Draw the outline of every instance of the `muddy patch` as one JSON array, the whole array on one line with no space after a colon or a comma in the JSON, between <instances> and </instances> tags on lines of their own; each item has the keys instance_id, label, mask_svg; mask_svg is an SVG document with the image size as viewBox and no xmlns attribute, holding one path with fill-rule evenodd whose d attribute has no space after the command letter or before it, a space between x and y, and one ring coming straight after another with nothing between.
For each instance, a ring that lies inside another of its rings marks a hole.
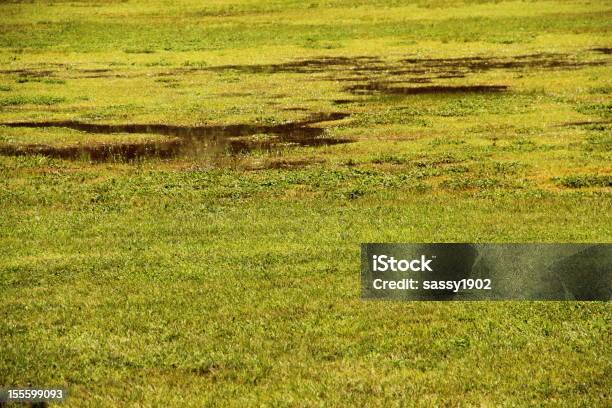
<instances>
[{"instance_id":1,"label":"muddy patch","mask_svg":"<svg viewBox=\"0 0 612 408\"><path fill-rule=\"evenodd\" d=\"M331 102L335 105L345 105L359 102L358 100L346 99L335 99Z\"/></svg>"},{"instance_id":2,"label":"muddy patch","mask_svg":"<svg viewBox=\"0 0 612 408\"><path fill-rule=\"evenodd\" d=\"M290 111L301 112L305 112L309 110L307 108L299 107L283 107L285 108L280 108L284 111Z\"/></svg>"},{"instance_id":3,"label":"muddy patch","mask_svg":"<svg viewBox=\"0 0 612 408\"><path fill-rule=\"evenodd\" d=\"M142 157L150 157L169 158L175 156L181 146L180 141L176 140L156 143L153 142L122 144L102 144L57 147L46 145L32 144L17 146L0 146L0 155L21 156L41 155L49 157L68 159L82 159L97 162L108 161L114 159L118 161L132 161Z\"/></svg>"},{"instance_id":4,"label":"muddy patch","mask_svg":"<svg viewBox=\"0 0 612 408\"><path fill-rule=\"evenodd\" d=\"M403 60L407 69L411 69L415 72L420 72L423 70L430 72L437 72L441 74L461 75L465 75L469 73L479 73L494 70L514 70L529 69L552 70L561 70L576 69L585 67L606 65L607 61L595 60L597 61L586 61L578 59L574 56L568 54L550 53L532 54L520 55L512 57L470 57L448 58L411 58Z\"/></svg>"},{"instance_id":5,"label":"muddy patch","mask_svg":"<svg viewBox=\"0 0 612 408\"><path fill-rule=\"evenodd\" d=\"M273 64L247 65L226 65L202 68L198 70L215 72L234 71L253 74L258 73L278 73L321 74L338 73L342 74L341 80L356 80L378 74L393 75L416 75L435 74L435 78L461 78L468 74L500 69L538 69L549 70L576 69L584 67L607 65L609 61L596 60L592 61L581 60L574 55L557 53L537 53L520 55L509 57L469 57L447 58L407 58L396 61L384 60L380 58L367 56L349 57L324 57ZM591 51L607 53L605 48L598 48Z\"/></svg>"},{"instance_id":6,"label":"muddy patch","mask_svg":"<svg viewBox=\"0 0 612 408\"><path fill-rule=\"evenodd\" d=\"M196 126L180 126L157 124L100 124L71 121L39 122L18 122L0 123L1 126L35 128L46 128L55 127L71 129L94 134L153 134L171 137L166 141L127 144L99 144L59 147L35 144L16 146L0 146L0 155L41 155L69 159L88 159L92 161L131 161L145 157L170 158L180 156L189 156L194 157L207 155L230 154L244 154L257 150L269 152L285 148L310 146L315 147L349 143L351 139L345 139L326 137L324 128L311 126L323 122L340 120L349 116L347 113L334 112L314 114L300 121L274 125L256 124L248 124Z\"/></svg>"},{"instance_id":7,"label":"muddy patch","mask_svg":"<svg viewBox=\"0 0 612 408\"><path fill-rule=\"evenodd\" d=\"M606 47L597 47L592 49L592 51L593 51L608 55L612 54L612 48Z\"/></svg>"},{"instance_id":8,"label":"muddy patch","mask_svg":"<svg viewBox=\"0 0 612 408\"><path fill-rule=\"evenodd\" d=\"M202 68L203 71L235 71L254 74L259 73L298 73L305 74L335 71L345 72L349 68L351 73L365 72L370 73L376 71L380 72L386 70L386 65L379 57L360 56L358 57L323 57L311 59L307 59L275 64L245 65L226 65Z\"/></svg>"},{"instance_id":9,"label":"muddy patch","mask_svg":"<svg viewBox=\"0 0 612 408\"><path fill-rule=\"evenodd\" d=\"M373 56L340 57L326 56L269 64L244 65L196 66L178 67L155 72L121 72L106 68L77 68L63 64L49 64L43 68L13 69L0 70L0 74L17 75L28 78L49 77L60 75L64 78L130 78L146 75L160 78L202 72L233 72L251 74L265 74L288 73L312 75L316 79L339 81L365 81L391 77L404 77L404 81L411 77L413 81L431 82L438 79L462 78L468 75L495 70L571 70L587 67L609 65L609 59L588 60L577 54L559 53L535 53L508 57L502 56L487 56L444 58L406 58L394 60ZM610 55L612 49L604 46L583 50L591 54ZM52 70L47 69L49 65L54 66Z\"/></svg>"},{"instance_id":10,"label":"muddy patch","mask_svg":"<svg viewBox=\"0 0 612 408\"><path fill-rule=\"evenodd\" d=\"M228 65L202 68L203 71L223 72L230 71L251 74L262 74L289 73L309 75L308 81L327 80L346 84L343 88L346 92L357 95L380 93L403 95L465 93L481 93L504 92L507 88L501 85L445 86L439 83L449 79L465 78L469 76L494 70L518 71L557 70L572 70L588 67L609 65L610 60L604 59L588 60L575 55L556 53L539 53L504 57L487 56L448 58L406 58L398 60L388 60L376 57L325 57L274 64L248 65ZM390 86L394 84L433 84L427 87ZM602 48L589 51L607 54Z\"/></svg>"},{"instance_id":11,"label":"muddy patch","mask_svg":"<svg viewBox=\"0 0 612 408\"><path fill-rule=\"evenodd\" d=\"M497 93L505 91L509 88L504 85L483 85L461 86L443 86L439 85L435 86L405 87L398 87L390 86L386 83L374 82L366 84L361 84L345 87L345 91L358 95L378 93L401 95L445 94L476 93Z\"/></svg>"},{"instance_id":12,"label":"muddy patch","mask_svg":"<svg viewBox=\"0 0 612 408\"><path fill-rule=\"evenodd\" d=\"M110 69L104 68L98 69L79 69L74 72L74 75L70 76L71 79L84 79L107 78L128 78L131 76L125 73L119 73ZM135 75L131 75L133 77Z\"/></svg>"},{"instance_id":13,"label":"muddy patch","mask_svg":"<svg viewBox=\"0 0 612 408\"><path fill-rule=\"evenodd\" d=\"M555 126L559 127L563 127L582 126L588 126L607 125L612 124L612 120L601 120L597 121L582 121L566 122Z\"/></svg>"}]
</instances>

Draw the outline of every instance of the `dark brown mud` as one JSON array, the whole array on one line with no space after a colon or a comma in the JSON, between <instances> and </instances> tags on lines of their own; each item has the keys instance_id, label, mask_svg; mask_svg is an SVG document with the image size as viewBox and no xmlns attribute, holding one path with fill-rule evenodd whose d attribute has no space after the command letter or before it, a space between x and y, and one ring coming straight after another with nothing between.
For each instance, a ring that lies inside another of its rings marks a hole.
<instances>
[{"instance_id":1,"label":"dark brown mud","mask_svg":"<svg viewBox=\"0 0 612 408\"><path fill-rule=\"evenodd\" d=\"M509 88L504 85L483 85L461 86L443 86L439 85L414 87L394 87L384 83L373 82L366 84L358 84L344 88L348 92L359 95L365 94L380 93L402 95L442 94L477 93L497 93L505 91Z\"/></svg>"},{"instance_id":2,"label":"dark brown mud","mask_svg":"<svg viewBox=\"0 0 612 408\"><path fill-rule=\"evenodd\" d=\"M51 157L70 159L84 158L93 161L131 161L144 157L169 158L179 156L196 156L223 153L233 154L248 153L255 150L271 151L289 147L302 146L325 146L352 142L350 139L324 137L325 129L311 125L323 122L339 120L348 117L347 113L334 112L314 114L300 121L273 125L257 124L250 124L195 126L180 126L157 124L100 124L71 121L39 122L16 122L0 123L1 126L16 127L41 128L57 127L71 129L94 134L153 134L173 137L167 141L125 144L90 145L57 147L46 145L0 146L0 155L29 155L38 154Z\"/></svg>"},{"instance_id":3,"label":"dark brown mud","mask_svg":"<svg viewBox=\"0 0 612 408\"><path fill-rule=\"evenodd\" d=\"M204 68L200 70L218 72L232 71L251 74L268 74L283 73L308 74L310 80L327 80L348 83L343 89L347 92L358 95L379 93L413 95L435 93L482 93L501 92L507 89L504 85L449 86L435 85L424 87L391 87L392 83L434 84L440 80L460 78L493 70L523 71L546 70L572 70L587 67L608 65L610 61L601 59L589 60L574 55L555 53L538 53L504 57L487 56L450 58L407 58L399 60L386 60L376 57L325 57L274 64L250 65L228 65ZM607 49L599 48L590 51L607 53Z\"/></svg>"},{"instance_id":4,"label":"dark brown mud","mask_svg":"<svg viewBox=\"0 0 612 408\"><path fill-rule=\"evenodd\" d=\"M376 71L380 72L386 70L386 66L380 58L376 57L361 56L359 57L323 57L311 59L300 60L276 64L244 65L227 65L201 68L204 71L237 71L247 73L300 73L304 74L315 73L326 73L332 71L337 71L346 72L347 67L350 67L350 73L354 73L365 72L370 73Z\"/></svg>"},{"instance_id":5,"label":"dark brown mud","mask_svg":"<svg viewBox=\"0 0 612 408\"><path fill-rule=\"evenodd\" d=\"M55 147L56 146L33 144L18 146L0 146L0 155L17 156L21 156L40 155L50 157L68 159L82 159L97 162L108 161L114 159L118 161L132 161L142 157L150 157L169 158L175 156L181 145L180 140L171 140L173 141L155 143L151 142L141 143L117 144L103 145L105 144Z\"/></svg>"},{"instance_id":6,"label":"dark brown mud","mask_svg":"<svg viewBox=\"0 0 612 408\"><path fill-rule=\"evenodd\" d=\"M301 74L324 73L340 73L353 76L380 74L390 75L411 74L422 74L434 71L442 71L442 75L456 75L461 76L465 73L472 73L498 69L537 69L552 70L575 69L592 66L609 65L609 60L587 60L575 54L542 52L512 56L487 56L444 58L406 58L398 60L390 60L374 56L338 57L327 56L270 64L244 65L226 65L203 67L181 67L160 72L155 75L162 76L169 76L194 72L217 72L234 71L246 73L297 73ZM77 69L65 64L47 64L44 68L14 69L0 70L0 74L17 74L27 76L47 76L59 73L74 73L78 76L83 75L98 75L102 77L112 77L125 74L120 74L108 68L85 68ZM612 47L596 47L584 51L592 53L611 55ZM54 69L50 70L51 65Z\"/></svg>"},{"instance_id":7,"label":"dark brown mud","mask_svg":"<svg viewBox=\"0 0 612 408\"><path fill-rule=\"evenodd\" d=\"M612 48L606 47L595 47L597 48L593 48L592 51L599 52L603 54L609 55L612 54Z\"/></svg>"},{"instance_id":8,"label":"dark brown mud","mask_svg":"<svg viewBox=\"0 0 612 408\"><path fill-rule=\"evenodd\" d=\"M344 99L334 99L336 100L332 100L332 103L336 105L343 105L360 102L358 100Z\"/></svg>"},{"instance_id":9,"label":"dark brown mud","mask_svg":"<svg viewBox=\"0 0 612 408\"><path fill-rule=\"evenodd\" d=\"M410 68L414 68L417 72L422 70L461 74L483 72L502 69L511 70L527 69L560 70L576 69L584 67L606 65L606 61L582 61L568 54L548 53L541 53L537 54L532 54L520 55L512 57L471 57L449 58L428 58L420 59L414 58L404 59L403 62Z\"/></svg>"},{"instance_id":10,"label":"dark brown mud","mask_svg":"<svg viewBox=\"0 0 612 408\"><path fill-rule=\"evenodd\" d=\"M397 61L389 61L376 57L324 57L273 64L247 65L228 65L200 68L201 71L235 71L247 73L296 73L305 74L339 72L345 75L350 74L346 79L353 79L361 74L367 76L378 74L395 75L421 75L429 73L436 73L438 78L449 78L462 77L470 73L475 73L498 69L534 69L555 70L576 69L584 67L606 65L609 61L584 61L573 55L556 53L538 53L521 55L510 57L470 57L448 58L408 58ZM605 48L598 48L591 51L607 53Z\"/></svg>"},{"instance_id":11,"label":"dark brown mud","mask_svg":"<svg viewBox=\"0 0 612 408\"><path fill-rule=\"evenodd\" d=\"M393 60L372 56L340 57L327 56L272 64L203 66L199 67L180 67L149 73L158 77L170 77L199 72L234 72L252 74L265 74L288 73L313 75L314 79L352 82L364 82L383 78L402 77L403 82L410 81L426 83L437 79L460 78L473 74L496 70L572 70L587 67L609 65L610 61L606 59L588 59L579 54L555 53L535 53L512 56L485 56L446 58L408 58ZM119 72L105 68L74 69L68 66L58 66L53 71L46 68L26 69L0 70L0 74L15 74L25 77L52 77L58 75L64 78L130 78L144 75L136 72ZM610 55L612 49L605 47L598 47L583 51L593 54Z\"/></svg>"}]
</instances>

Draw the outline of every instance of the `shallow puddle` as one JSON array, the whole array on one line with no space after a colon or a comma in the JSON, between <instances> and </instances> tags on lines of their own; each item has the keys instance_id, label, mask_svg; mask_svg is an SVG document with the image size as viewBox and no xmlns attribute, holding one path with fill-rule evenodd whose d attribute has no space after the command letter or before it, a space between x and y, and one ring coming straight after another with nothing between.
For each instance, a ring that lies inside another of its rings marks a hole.
<instances>
[{"instance_id":1,"label":"shallow puddle","mask_svg":"<svg viewBox=\"0 0 612 408\"><path fill-rule=\"evenodd\" d=\"M176 140L156 143L156 142L120 144L99 144L57 147L48 145L37 144L33 144L17 146L0 146L0 155L20 156L39 155L50 157L69 159L82 159L96 162L107 161L114 159L118 161L132 161L141 157L150 157L169 158L175 156L180 147L180 142Z\"/></svg>"},{"instance_id":2,"label":"shallow puddle","mask_svg":"<svg viewBox=\"0 0 612 408\"><path fill-rule=\"evenodd\" d=\"M72 159L87 159L93 161L130 161L145 157L170 158L180 156L189 156L194 157L207 155L248 153L255 150L272 151L295 146L325 146L352 142L348 139L324 137L325 128L310 126L317 123L342 119L350 116L346 113L334 112L315 114L301 121L272 125L247 124L199 126L180 126L157 124L97 124L72 121L42 122L18 122L0 123L1 126L35 128L60 127L95 134L154 134L172 137L164 141L122 144L96 144L72 146L56 146L36 144L9 146L0 146L0 155L29 155L40 154L45 156Z\"/></svg>"}]
</instances>

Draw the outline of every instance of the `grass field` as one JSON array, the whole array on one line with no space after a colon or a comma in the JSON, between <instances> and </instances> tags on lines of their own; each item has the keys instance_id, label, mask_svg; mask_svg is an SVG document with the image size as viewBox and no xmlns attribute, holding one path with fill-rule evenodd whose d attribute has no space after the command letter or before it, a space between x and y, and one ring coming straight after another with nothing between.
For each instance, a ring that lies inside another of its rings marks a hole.
<instances>
[{"instance_id":1,"label":"grass field","mask_svg":"<svg viewBox=\"0 0 612 408\"><path fill-rule=\"evenodd\" d=\"M71 390L64 407L185 406L611 406L611 308L607 302L382 302L360 300L359 249L362 242L612 242L612 169L611 38L612 4L606 1L523 1L519 2L354 0L75 1L0 2L0 386L64 386Z\"/></svg>"}]
</instances>

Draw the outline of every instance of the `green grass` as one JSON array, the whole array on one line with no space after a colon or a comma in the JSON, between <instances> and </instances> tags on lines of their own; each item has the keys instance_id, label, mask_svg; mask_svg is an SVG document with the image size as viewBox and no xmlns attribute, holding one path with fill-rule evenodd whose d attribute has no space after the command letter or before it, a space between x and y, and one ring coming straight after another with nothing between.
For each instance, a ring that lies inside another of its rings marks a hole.
<instances>
[{"instance_id":1,"label":"green grass","mask_svg":"<svg viewBox=\"0 0 612 408\"><path fill-rule=\"evenodd\" d=\"M93 163L40 156L0 157L0 386L66 386L71 392L65 406L492 406L608 406L610 401L610 306L604 302L381 302L360 300L360 242L611 242L610 56L594 48L610 48L610 5L603 1L462 2L446 1L214 1L208 2L121 1L0 3L0 123L23 121L75 121L110 124L150 123L189 126L250 124L269 125L301 120L316 112L346 112L349 118L312 125L325 128L325 137L349 138L353 143L319 147L287 147L270 153L259 150L232 155L225 153ZM0 148L135 144L167 139L155 134L96 134L61 128L0 128ZM543 54L533 65L469 69L458 59L455 64L465 76L443 77L430 65L418 74L405 59L484 58L490 63L526 61L522 56ZM390 87L505 85L504 92L352 93L346 87L388 82ZM339 56L347 62L294 72L281 64ZM559 61L555 69L541 65L546 60ZM362 63L357 57L377 57L376 62ZM432 83L414 82L432 76Z\"/></svg>"},{"instance_id":2,"label":"green grass","mask_svg":"<svg viewBox=\"0 0 612 408\"><path fill-rule=\"evenodd\" d=\"M28 104L41 105L52 105L64 102L64 98L59 97L49 96L39 95L41 96L16 96L4 98L0 98L0 107L9 106L24 105Z\"/></svg>"},{"instance_id":3,"label":"green grass","mask_svg":"<svg viewBox=\"0 0 612 408\"><path fill-rule=\"evenodd\" d=\"M157 141L168 140L164 136L145 134L101 134L89 133L63 128L44 128L40 129L28 128L14 128L6 127L0 127L0 146L8 146L17 147L25 145L40 145L62 147L66 146L81 145L115 144L128 143L143 143L149 141Z\"/></svg>"}]
</instances>

